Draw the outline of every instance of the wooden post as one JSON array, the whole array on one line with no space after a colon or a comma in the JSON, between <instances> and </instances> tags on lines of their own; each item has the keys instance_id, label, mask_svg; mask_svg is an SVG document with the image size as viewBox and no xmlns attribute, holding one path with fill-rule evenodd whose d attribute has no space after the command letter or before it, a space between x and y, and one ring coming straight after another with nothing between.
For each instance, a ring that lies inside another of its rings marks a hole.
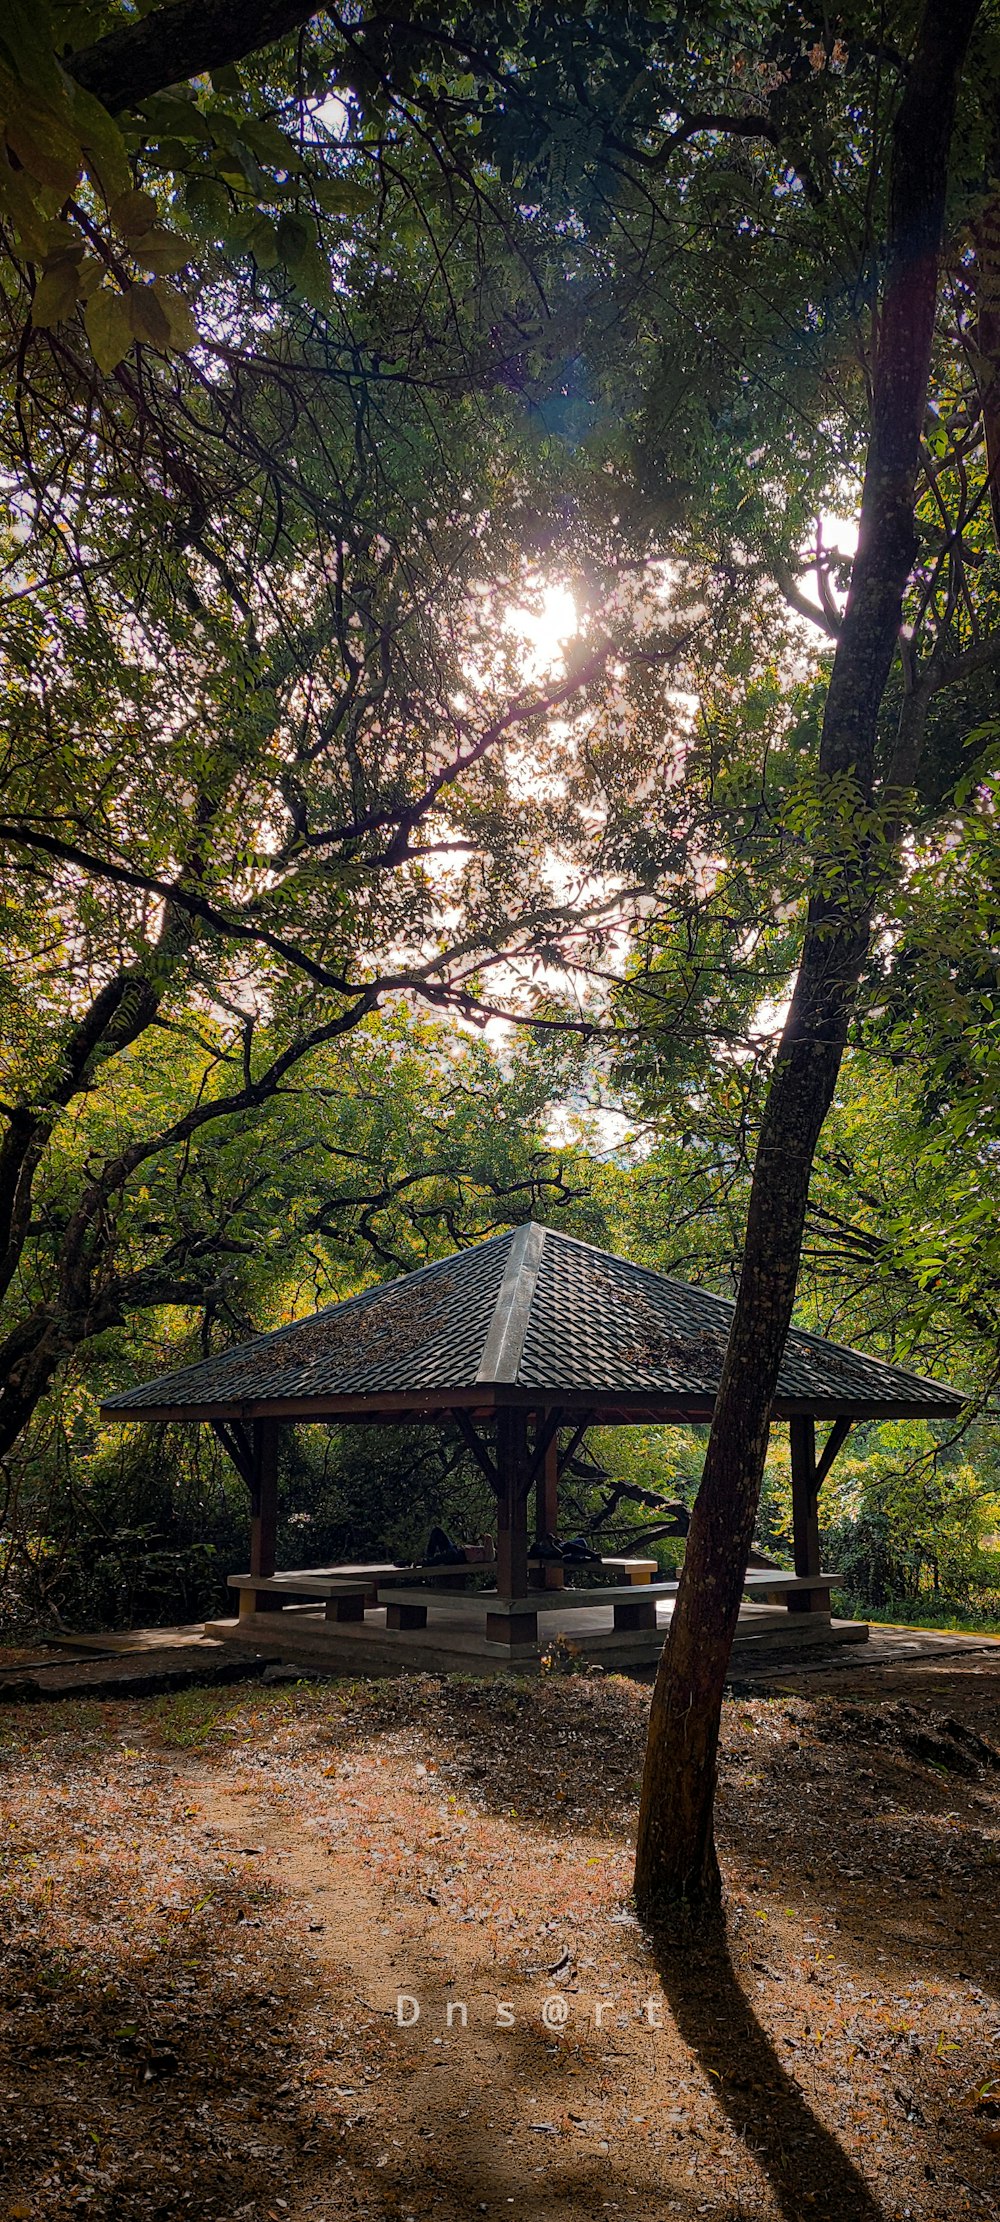
<instances>
[{"instance_id":1,"label":"wooden post","mask_svg":"<svg viewBox=\"0 0 1000 2222\"><path fill-rule=\"evenodd\" d=\"M543 1466L536 1483L536 1537L558 1534L558 1489L559 1459L558 1430L546 1448ZM564 1588L564 1575L562 1567L555 1561L542 1566L539 1585L548 1590Z\"/></svg>"},{"instance_id":2,"label":"wooden post","mask_svg":"<svg viewBox=\"0 0 1000 2222\"><path fill-rule=\"evenodd\" d=\"M506 1599L528 1595L527 1476L527 1413L508 1407L502 1407L497 1411L496 1454L498 1506L497 1594Z\"/></svg>"},{"instance_id":3,"label":"wooden post","mask_svg":"<svg viewBox=\"0 0 1000 2222\"><path fill-rule=\"evenodd\" d=\"M250 1574L265 1580L275 1573L277 1513L277 1468L278 1422L273 1420L255 1421L252 1426L252 1459L250 1557ZM240 1592L240 1614L281 1607L282 1599L265 1590L257 1591L251 1589Z\"/></svg>"},{"instance_id":4,"label":"wooden post","mask_svg":"<svg viewBox=\"0 0 1000 2222\"><path fill-rule=\"evenodd\" d=\"M427 1606L418 1602L414 1603L390 1603L386 1606L386 1628L404 1631L419 1628L427 1628Z\"/></svg>"},{"instance_id":5,"label":"wooden post","mask_svg":"<svg viewBox=\"0 0 1000 2222\"><path fill-rule=\"evenodd\" d=\"M536 1533L539 1537L549 1533L556 1536L558 1525L558 1484L559 1462L557 1433L553 1437L546 1450L543 1467L538 1479L536 1495Z\"/></svg>"},{"instance_id":6,"label":"wooden post","mask_svg":"<svg viewBox=\"0 0 1000 2222\"><path fill-rule=\"evenodd\" d=\"M487 1641L511 1647L518 1644L535 1644L537 1640L537 1613L528 1610L523 1613L511 1614L491 1614L487 1611L485 1629Z\"/></svg>"},{"instance_id":7,"label":"wooden post","mask_svg":"<svg viewBox=\"0 0 1000 2222\"><path fill-rule=\"evenodd\" d=\"M817 1575L821 1569L816 1471L815 1422L811 1416L797 1415L789 1421L791 1460L794 1565L797 1576ZM812 1612L829 1606L826 1592L803 1590L789 1593L787 1601L789 1612Z\"/></svg>"},{"instance_id":8,"label":"wooden post","mask_svg":"<svg viewBox=\"0 0 1000 2222\"><path fill-rule=\"evenodd\" d=\"M615 1601L613 1608L613 1623L615 1631L655 1631L657 1626L656 1599L645 1600L637 1598L635 1602L628 1600Z\"/></svg>"}]
</instances>

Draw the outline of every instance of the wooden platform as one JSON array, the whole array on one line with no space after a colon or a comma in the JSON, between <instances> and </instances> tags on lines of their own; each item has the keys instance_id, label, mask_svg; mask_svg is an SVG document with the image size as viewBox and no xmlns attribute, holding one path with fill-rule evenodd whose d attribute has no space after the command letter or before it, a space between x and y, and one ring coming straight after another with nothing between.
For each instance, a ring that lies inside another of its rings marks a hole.
<instances>
[{"instance_id":1,"label":"wooden platform","mask_svg":"<svg viewBox=\"0 0 1000 2222\"><path fill-rule=\"evenodd\" d=\"M481 1611L453 1595L446 1600L428 1596L426 1626L390 1627L386 1605L365 1611L363 1618L334 1622L310 1605L286 1605L281 1612L244 1613L237 1619L207 1622L205 1633L231 1650L339 1674L381 1675L399 1670L476 1674L539 1672L544 1651L560 1637L585 1660L613 1671L654 1666L667 1631L673 1598L655 1598L655 1627L615 1629L613 1602L576 1610L556 1596L547 1599L543 1630L535 1642L497 1642L488 1640ZM767 1659L777 1664L813 1649L867 1641L869 1631L866 1623L833 1621L828 1611L790 1614L784 1606L747 1603L741 1610L733 1659Z\"/></svg>"}]
</instances>

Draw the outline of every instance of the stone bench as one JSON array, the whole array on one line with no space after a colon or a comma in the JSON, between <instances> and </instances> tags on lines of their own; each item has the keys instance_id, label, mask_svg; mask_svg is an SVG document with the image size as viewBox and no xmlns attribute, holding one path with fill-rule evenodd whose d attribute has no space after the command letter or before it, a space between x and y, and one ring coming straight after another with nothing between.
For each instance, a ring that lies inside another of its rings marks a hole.
<instances>
[{"instance_id":1,"label":"stone bench","mask_svg":"<svg viewBox=\"0 0 1000 2222\"><path fill-rule=\"evenodd\" d=\"M265 1577L244 1573L228 1576L228 1587L239 1592L239 1617L256 1612L280 1611L287 1602L323 1602L325 1609L324 1617L331 1621L362 1621L366 1607L375 1607L378 1579L402 1571L390 1562L376 1565L294 1570Z\"/></svg>"},{"instance_id":2,"label":"stone bench","mask_svg":"<svg viewBox=\"0 0 1000 2222\"><path fill-rule=\"evenodd\" d=\"M744 1582L744 1594L767 1603L784 1604L790 1613L830 1611L830 1592L841 1580L840 1574L828 1572L802 1576L777 1570L748 1569Z\"/></svg>"},{"instance_id":3,"label":"stone bench","mask_svg":"<svg viewBox=\"0 0 1000 2222\"><path fill-rule=\"evenodd\" d=\"M542 1585L549 1591L563 1590L567 1573L571 1576L578 1571L586 1571L596 1575L606 1571L630 1586L645 1586L651 1583L659 1571L656 1559L632 1558L609 1556L590 1562L570 1559L556 1560L536 1556L529 1548L528 1563L529 1573L542 1576Z\"/></svg>"},{"instance_id":4,"label":"stone bench","mask_svg":"<svg viewBox=\"0 0 1000 2222\"><path fill-rule=\"evenodd\" d=\"M378 1604L385 1607L387 1628L401 1630L426 1629L430 1608L438 1618L457 1619L473 1616L485 1620L485 1640L508 1645L537 1642L537 1617L539 1613L604 1607L611 1604L615 1631L655 1630L657 1600L676 1594L677 1583L673 1580L644 1583L638 1596L635 1584L609 1585L588 1589L533 1590L523 1597L502 1598L494 1591L429 1597L413 1585L381 1581L378 1586Z\"/></svg>"},{"instance_id":5,"label":"stone bench","mask_svg":"<svg viewBox=\"0 0 1000 2222\"><path fill-rule=\"evenodd\" d=\"M239 1615L282 1610L286 1603L322 1602L327 1622L359 1622L367 1609L384 1605L388 1629L426 1629L429 1602L437 1615L452 1619L471 1614L486 1621L486 1639L507 1644L537 1641L537 1613L612 1606L615 1631L655 1630L657 1600L677 1595L678 1579L653 1580L656 1561L607 1559L597 1563L578 1562L581 1571L624 1571L624 1584L602 1582L588 1588L564 1587L565 1571L575 1571L574 1561L528 1561L563 1578L557 1587L534 1588L523 1598L502 1599L491 1589L428 1592L428 1586L495 1571L486 1562L406 1568L390 1563L293 1570L265 1577L244 1573L228 1576L228 1587L239 1594ZM769 1568L747 1570L743 1593L764 1603L784 1604L790 1613L830 1612L830 1592L841 1577L830 1572L804 1576Z\"/></svg>"}]
</instances>

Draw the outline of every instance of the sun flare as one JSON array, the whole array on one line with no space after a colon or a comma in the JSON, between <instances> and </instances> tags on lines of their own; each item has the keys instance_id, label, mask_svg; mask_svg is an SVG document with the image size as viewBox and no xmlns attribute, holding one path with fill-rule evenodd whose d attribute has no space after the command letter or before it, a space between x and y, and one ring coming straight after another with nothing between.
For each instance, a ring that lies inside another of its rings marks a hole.
<instances>
[{"instance_id":1,"label":"sun flare","mask_svg":"<svg viewBox=\"0 0 1000 2222\"><path fill-rule=\"evenodd\" d=\"M577 630L578 616L574 595L566 585L555 582L544 587L533 605L517 605L508 610L503 628L523 642L527 675L533 679L550 676L562 661L562 648Z\"/></svg>"}]
</instances>

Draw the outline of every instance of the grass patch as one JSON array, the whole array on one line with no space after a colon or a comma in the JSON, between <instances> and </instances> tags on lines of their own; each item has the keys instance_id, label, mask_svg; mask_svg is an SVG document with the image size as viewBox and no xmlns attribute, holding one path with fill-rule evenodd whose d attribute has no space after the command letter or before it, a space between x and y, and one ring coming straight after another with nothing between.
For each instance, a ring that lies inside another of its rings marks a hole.
<instances>
[{"instance_id":1,"label":"grass patch","mask_svg":"<svg viewBox=\"0 0 1000 2222\"><path fill-rule=\"evenodd\" d=\"M167 1749L188 1750L201 1748L219 1736L227 1724L237 1718L244 1709L243 1703L234 1704L231 1693L202 1688L193 1688L165 1695L152 1701L150 1709L150 1727L157 1738Z\"/></svg>"},{"instance_id":2,"label":"grass patch","mask_svg":"<svg viewBox=\"0 0 1000 2222\"><path fill-rule=\"evenodd\" d=\"M104 1710L100 1702L94 1699L55 1696L48 1700L4 1705L0 1711L0 1748L23 1748L28 1744L59 1737L72 1736L85 1746L103 1735L106 1725Z\"/></svg>"},{"instance_id":3,"label":"grass patch","mask_svg":"<svg viewBox=\"0 0 1000 2222\"><path fill-rule=\"evenodd\" d=\"M970 1611L903 1602L881 1608L872 1608L864 1600L841 1597L838 1592L835 1612L849 1617L865 1619L873 1625L904 1626L943 1632L958 1632L971 1635L1000 1635L1000 1618Z\"/></svg>"},{"instance_id":4,"label":"grass patch","mask_svg":"<svg viewBox=\"0 0 1000 2222\"><path fill-rule=\"evenodd\" d=\"M332 1699L331 1709L338 1710L368 1691L360 1684L339 1684L333 1687L304 1679L268 1686L255 1683L235 1696L232 1688L192 1687L150 1701L149 1724L156 1737L167 1749L196 1750L224 1740L235 1731L252 1732L263 1716L267 1729L279 1724L283 1716L294 1717L305 1699L314 1703L323 1696Z\"/></svg>"}]
</instances>

